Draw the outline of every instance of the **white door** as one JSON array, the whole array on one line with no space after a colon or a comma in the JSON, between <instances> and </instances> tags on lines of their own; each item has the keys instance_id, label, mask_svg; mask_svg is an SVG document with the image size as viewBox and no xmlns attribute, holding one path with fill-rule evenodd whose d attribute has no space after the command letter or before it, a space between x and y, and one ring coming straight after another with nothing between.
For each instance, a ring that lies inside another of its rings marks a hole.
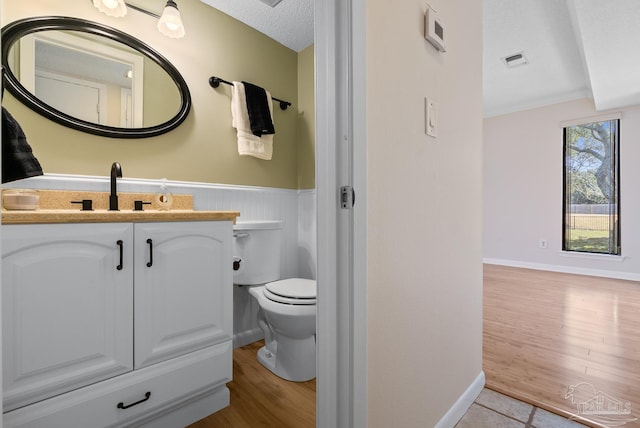
<instances>
[{"instance_id":1,"label":"white door","mask_svg":"<svg viewBox=\"0 0 640 428\"><path fill-rule=\"evenodd\" d=\"M106 88L102 85L61 75L39 71L37 71L35 78L35 93L38 98L52 107L73 117L93 123L106 124Z\"/></svg>"},{"instance_id":2,"label":"white door","mask_svg":"<svg viewBox=\"0 0 640 428\"><path fill-rule=\"evenodd\" d=\"M9 225L2 226L2 324L4 400L4 412L132 370L133 316L133 288L132 259L133 231L132 224L117 224Z\"/></svg>"},{"instance_id":3,"label":"white door","mask_svg":"<svg viewBox=\"0 0 640 428\"><path fill-rule=\"evenodd\" d=\"M135 225L135 328L135 369L140 368L231 339L233 334L232 320L233 304L232 263L232 224L228 221L190 222L140 223Z\"/></svg>"},{"instance_id":4,"label":"white door","mask_svg":"<svg viewBox=\"0 0 640 428\"><path fill-rule=\"evenodd\" d=\"M132 109L133 105L132 92L130 88L121 88L120 93L121 104L120 107L120 127L125 128L132 128L136 126L134 123L133 118ZM138 127L142 127L142 124L139 124Z\"/></svg>"},{"instance_id":5,"label":"white door","mask_svg":"<svg viewBox=\"0 0 640 428\"><path fill-rule=\"evenodd\" d=\"M366 222L365 65L365 0L330 0L315 2L316 102L316 143L318 254L318 356L317 427L357 428L366 426ZM340 190L341 186L351 186L355 192L356 198L354 207L343 210L340 206Z\"/></svg>"}]
</instances>

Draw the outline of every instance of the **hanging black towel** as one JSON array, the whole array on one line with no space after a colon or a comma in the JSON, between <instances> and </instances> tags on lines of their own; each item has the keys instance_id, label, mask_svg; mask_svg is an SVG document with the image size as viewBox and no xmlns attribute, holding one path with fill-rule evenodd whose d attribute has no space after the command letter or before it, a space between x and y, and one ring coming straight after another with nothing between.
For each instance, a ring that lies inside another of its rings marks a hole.
<instances>
[{"instance_id":1,"label":"hanging black towel","mask_svg":"<svg viewBox=\"0 0 640 428\"><path fill-rule=\"evenodd\" d=\"M272 120L266 91L260 87L244 81L245 93L247 108L251 130L254 135L259 136L267 134L276 134Z\"/></svg>"},{"instance_id":2,"label":"hanging black towel","mask_svg":"<svg viewBox=\"0 0 640 428\"><path fill-rule=\"evenodd\" d=\"M2 183L4 183L35 176L44 175L40 164L34 156L21 127L17 122L3 106L2 109Z\"/></svg>"}]
</instances>

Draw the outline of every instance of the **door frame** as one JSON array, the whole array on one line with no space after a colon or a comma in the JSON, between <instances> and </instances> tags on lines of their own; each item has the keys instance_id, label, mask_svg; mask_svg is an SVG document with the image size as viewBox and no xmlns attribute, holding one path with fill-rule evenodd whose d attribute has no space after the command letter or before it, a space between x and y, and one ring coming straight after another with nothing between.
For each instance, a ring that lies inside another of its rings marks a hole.
<instances>
[{"instance_id":1,"label":"door frame","mask_svg":"<svg viewBox=\"0 0 640 428\"><path fill-rule=\"evenodd\" d=\"M315 2L316 132L316 162L318 265L317 366L317 427L366 427L366 148L365 9L365 0L327 0ZM342 209L340 205L340 186L352 186L357 199L352 209Z\"/></svg>"}]
</instances>

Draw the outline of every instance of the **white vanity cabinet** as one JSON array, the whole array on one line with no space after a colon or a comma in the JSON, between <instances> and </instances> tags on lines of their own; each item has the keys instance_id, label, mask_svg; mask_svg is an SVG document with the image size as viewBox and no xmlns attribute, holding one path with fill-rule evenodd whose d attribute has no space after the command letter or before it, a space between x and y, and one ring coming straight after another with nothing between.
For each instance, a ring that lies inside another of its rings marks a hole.
<instances>
[{"instance_id":1,"label":"white vanity cabinet","mask_svg":"<svg viewBox=\"0 0 640 428\"><path fill-rule=\"evenodd\" d=\"M2 311L4 427L100 427L123 426L180 427L229 405L229 392L225 385L232 376L232 221L183 221L177 222L2 225Z\"/></svg>"}]
</instances>

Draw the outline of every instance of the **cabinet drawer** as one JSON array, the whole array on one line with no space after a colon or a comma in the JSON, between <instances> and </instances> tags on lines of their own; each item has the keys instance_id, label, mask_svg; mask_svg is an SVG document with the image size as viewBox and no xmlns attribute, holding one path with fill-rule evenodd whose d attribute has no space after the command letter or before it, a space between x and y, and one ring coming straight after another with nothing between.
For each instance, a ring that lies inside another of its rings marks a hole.
<instances>
[{"instance_id":1,"label":"cabinet drawer","mask_svg":"<svg viewBox=\"0 0 640 428\"><path fill-rule=\"evenodd\" d=\"M21 427L45 428L92 427L98 428L126 425L137 419L142 420L156 413L163 412L174 403L206 391L221 387L232 378L232 345L230 341L126 374L4 414L4 428ZM141 403L127 407L137 402Z\"/></svg>"}]
</instances>

